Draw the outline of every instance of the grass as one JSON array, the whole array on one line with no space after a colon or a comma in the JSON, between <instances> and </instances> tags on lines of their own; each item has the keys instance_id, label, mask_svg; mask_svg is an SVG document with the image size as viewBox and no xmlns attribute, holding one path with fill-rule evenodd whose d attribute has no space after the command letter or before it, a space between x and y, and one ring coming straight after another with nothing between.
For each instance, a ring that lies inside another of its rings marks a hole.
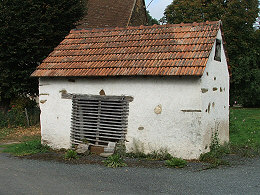
<instances>
[{"instance_id":1,"label":"grass","mask_svg":"<svg viewBox=\"0 0 260 195\"><path fill-rule=\"evenodd\" d=\"M43 153L49 151L49 147L41 145L40 127L38 126L31 126L31 127L24 128L26 127L6 128L1 128L0 131L0 143L2 148L4 148L3 152L10 153L17 156L21 156L39 153ZM9 143L10 142L22 142L20 143L3 145L6 143Z\"/></svg>"},{"instance_id":2,"label":"grass","mask_svg":"<svg viewBox=\"0 0 260 195\"><path fill-rule=\"evenodd\" d=\"M118 154L114 154L111 156L109 156L106 160L102 161L107 167L109 167L114 168L127 166L127 165L124 161L122 157Z\"/></svg>"},{"instance_id":3,"label":"grass","mask_svg":"<svg viewBox=\"0 0 260 195\"><path fill-rule=\"evenodd\" d=\"M161 149L161 150L151 152L153 153L146 154L142 152L139 151L134 153L127 153L126 156L131 158L135 158L151 160L169 160L173 157L166 151L168 150Z\"/></svg>"},{"instance_id":4,"label":"grass","mask_svg":"<svg viewBox=\"0 0 260 195\"><path fill-rule=\"evenodd\" d=\"M211 168L217 167L221 165L227 165L230 163L222 158L228 154L234 154L245 157L254 157L260 154L260 109L258 108L253 109L243 108L230 108L230 143L223 146L213 147L210 152L201 155L200 158L201 161L211 163Z\"/></svg>"},{"instance_id":5,"label":"grass","mask_svg":"<svg viewBox=\"0 0 260 195\"><path fill-rule=\"evenodd\" d=\"M254 109L231 109L230 112L230 144L236 147L249 148L257 150L260 148L260 108L256 108Z\"/></svg>"},{"instance_id":6,"label":"grass","mask_svg":"<svg viewBox=\"0 0 260 195\"><path fill-rule=\"evenodd\" d=\"M43 153L48 152L50 148L48 146L42 145L40 139L34 139L36 140L27 141L20 143L16 144L4 145L0 147L3 147L4 149L2 152L10 153L16 156L21 156L33 154L39 153Z\"/></svg>"},{"instance_id":7,"label":"grass","mask_svg":"<svg viewBox=\"0 0 260 195\"><path fill-rule=\"evenodd\" d=\"M187 165L187 161L183 160L184 159L172 157L171 159L165 161L165 165L169 167L180 168L182 168L186 166Z\"/></svg>"},{"instance_id":8,"label":"grass","mask_svg":"<svg viewBox=\"0 0 260 195\"><path fill-rule=\"evenodd\" d=\"M79 158L78 157L78 155L76 151L72 150L67 150L64 156L65 160L70 160Z\"/></svg>"}]
</instances>

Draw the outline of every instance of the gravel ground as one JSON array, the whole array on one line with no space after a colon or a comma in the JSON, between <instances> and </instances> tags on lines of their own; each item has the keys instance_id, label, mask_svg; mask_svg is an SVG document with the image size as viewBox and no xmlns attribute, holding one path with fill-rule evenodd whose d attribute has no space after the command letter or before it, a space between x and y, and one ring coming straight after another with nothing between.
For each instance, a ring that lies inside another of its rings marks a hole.
<instances>
[{"instance_id":1,"label":"gravel ground","mask_svg":"<svg viewBox=\"0 0 260 195\"><path fill-rule=\"evenodd\" d=\"M6 154L0 153L0 195L6 195L13 194L26 195L69 194L154 194L260 194L260 158L251 159L230 167L224 167L217 169L212 169L201 171L197 171L193 169L172 169L163 167L158 168L127 167L114 169L105 167L100 165L67 164L59 162L27 159L16 158Z\"/></svg>"}]
</instances>

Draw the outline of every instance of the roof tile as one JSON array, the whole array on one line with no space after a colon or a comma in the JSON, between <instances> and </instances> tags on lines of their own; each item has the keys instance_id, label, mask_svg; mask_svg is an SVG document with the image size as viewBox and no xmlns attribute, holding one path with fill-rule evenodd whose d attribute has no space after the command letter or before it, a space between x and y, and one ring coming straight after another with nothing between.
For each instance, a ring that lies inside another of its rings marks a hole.
<instances>
[{"instance_id":1,"label":"roof tile","mask_svg":"<svg viewBox=\"0 0 260 195\"><path fill-rule=\"evenodd\" d=\"M91 30L86 29L78 30L71 30L70 34L66 37L42 63L31 76L41 77L94 76L140 75L188 75L201 76L205 68L209 55L214 43L218 31L220 27L220 22L208 22L206 23L199 23L185 24L144 26L140 27L99 29Z\"/></svg>"}]
</instances>

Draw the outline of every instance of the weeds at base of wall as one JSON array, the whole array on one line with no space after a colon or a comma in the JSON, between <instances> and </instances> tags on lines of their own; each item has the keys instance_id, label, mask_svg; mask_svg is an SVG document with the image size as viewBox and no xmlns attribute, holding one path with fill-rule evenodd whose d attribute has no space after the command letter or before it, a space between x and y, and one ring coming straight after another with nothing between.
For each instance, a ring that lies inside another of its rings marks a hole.
<instances>
[{"instance_id":1,"label":"weeds at base of wall","mask_svg":"<svg viewBox=\"0 0 260 195\"><path fill-rule=\"evenodd\" d=\"M161 149L157 151L153 151L152 153L145 154L144 152L138 151L131 153L127 153L126 156L131 158L135 158L151 160L169 160L173 158L171 154L168 153L167 149Z\"/></svg>"},{"instance_id":2,"label":"weeds at base of wall","mask_svg":"<svg viewBox=\"0 0 260 195\"><path fill-rule=\"evenodd\" d=\"M212 135L210 147L210 152L205 153L201 154L199 160L203 162L206 162L212 164L207 168L215 168L221 165L229 165L229 162L225 160L222 159L225 155L230 153L230 150L229 145L226 144L222 146L221 147L219 137L218 130L219 124L215 124L214 134L213 132Z\"/></svg>"},{"instance_id":3,"label":"weeds at base of wall","mask_svg":"<svg viewBox=\"0 0 260 195\"><path fill-rule=\"evenodd\" d=\"M186 166L187 165L187 161L180 158L178 158L172 157L171 159L167 160L165 160L165 165L169 167L178 168L182 168Z\"/></svg>"},{"instance_id":4,"label":"weeds at base of wall","mask_svg":"<svg viewBox=\"0 0 260 195\"><path fill-rule=\"evenodd\" d=\"M215 168L221 165L229 165L229 162L227 161L222 159L226 154L230 154L230 149L228 145L223 145L225 146L219 146L219 147L214 149L209 152L202 154L201 154L199 159L200 161L210 163L210 166L207 168Z\"/></svg>"},{"instance_id":5,"label":"weeds at base of wall","mask_svg":"<svg viewBox=\"0 0 260 195\"><path fill-rule=\"evenodd\" d=\"M124 141L120 141L116 143L116 145L115 149L114 154L117 154L121 156L122 157L126 156L126 149L125 142Z\"/></svg>"},{"instance_id":6,"label":"weeds at base of wall","mask_svg":"<svg viewBox=\"0 0 260 195\"><path fill-rule=\"evenodd\" d=\"M144 152L144 145L143 147L142 143L138 143L138 141L134 140L133 143L134 147L133 148L133 152L127 153L125 155L130 158L135 158L151 160L170 160L172 157L172 155L168 153L168 149L166 148L162 148L158 150L155 150L150 153L146 154Z\"/></svg>"},{"instance_id":7,"label":"weeds at base of wall","mask_svg":"<svg viewBox=\"0 0 260 195\"><path fill-rule=\"evenodd\" d=\"M67 160L78 159L78 155L76 151L74 150L69 149L69 151L68 149L64 155L64 159Z\"/></svg>"},{"instance_id":8,"label":"weeds at base of wall","mask_svg":"<svg viewBox=\"0 0 260 195\"><path fill-rule=\"evenodd\" d=\"M182 168L186 166L188 162L180 158L176 158L169 154L167 149L161 149L148 154L145 154L142 149L143 149L143 147L137 147L137 145L136 144L134 148L134 152L130 153L126 153L125 143L123 142L119 143L118 143L116 147L115 154L113 155L108 159L104 162L109 163L106 161L110 161L111 164L108 165L111 166L117 167L121 165L120 164L118 161L121 156L122 163L124 163L123 161L123 157L134 158L138 159L142 159L150 161L164 161L165 165L169 167L180 168ZM125 163L124 166L126 165Z\"/></svg>"},{"instance_id":9,"label":"weeds at base of wall","mask_svg":"<svg viewBox=\"0 0 260 195\"><path fill-rule=\"evenodd\" d=\"M124 162L124 161L122 157L118 154L113 154L113 155L108 157L106 160L102 161L107 167L115 168L120 167L124 167L128 165Z\"/></svg>"}]
</instances>

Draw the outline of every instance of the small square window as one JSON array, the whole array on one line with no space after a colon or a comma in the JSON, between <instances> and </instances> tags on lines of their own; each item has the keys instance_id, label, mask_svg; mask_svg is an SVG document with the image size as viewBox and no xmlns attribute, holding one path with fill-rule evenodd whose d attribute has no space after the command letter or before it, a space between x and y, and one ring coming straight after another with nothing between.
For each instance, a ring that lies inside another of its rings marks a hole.
<instances>
[{"instance_id":1,"label":"small square window","mask_svg":"<svg viewBox=\"0 0 260 195\"><path fill-rule=\"evenodd\" d=\"M221 40L217 39L216 40L215 53L214 60L221 62Z\"/></svg>"}]
</instances>

